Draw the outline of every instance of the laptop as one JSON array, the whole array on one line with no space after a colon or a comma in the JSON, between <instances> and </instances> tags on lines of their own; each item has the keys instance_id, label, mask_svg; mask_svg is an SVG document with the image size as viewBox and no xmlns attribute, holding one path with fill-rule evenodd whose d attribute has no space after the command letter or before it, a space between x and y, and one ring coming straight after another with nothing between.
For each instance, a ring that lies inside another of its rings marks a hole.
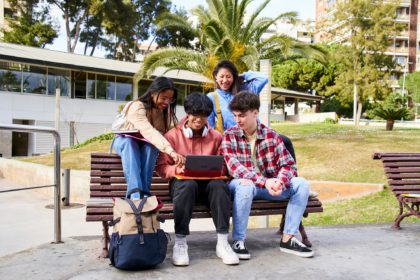
<instances>
[{"instance_id":1,"label":"laptop","mask_svg":"<svg viewBox=\"0 0 420 280\"><path fill-rule=\"evenodd\" d=\"M198 177L196 178L205 177L218 177L222 176L223 166L224 160L223 156L219 155L187 155L186 158L184 173L183 175L189 177Z\"/></svg>"}]
</instances>

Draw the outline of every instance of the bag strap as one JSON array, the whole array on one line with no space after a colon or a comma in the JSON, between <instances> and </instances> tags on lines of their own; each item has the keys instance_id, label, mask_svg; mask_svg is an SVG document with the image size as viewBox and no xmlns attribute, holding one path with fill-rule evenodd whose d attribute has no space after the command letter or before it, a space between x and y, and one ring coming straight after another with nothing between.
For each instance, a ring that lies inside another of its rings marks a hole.
<instances>
[{"instance_id":1,"label":"bag strap","mask_svg":"<svg viewBox=\"0 0 420 280\"><path fill-rule=\"evenodd\" d=\"M140 194L140 198L142 199L144 199L142 198L146 196L144 195L151 196L151 193L149 192L142 191L138 188L135 188L131 189L131 190L127 192L126 197L128 199L129 199L131 194L135 193L139 193Z\"/></svg>"},{"instance_id":2,"label":"bag strap","mask_svg":"<svg viewBox=\"0 0 420 280\"><path fill-rule=\"evenodd\" d=\"M224 133L222 117L220 106L220 105L217 92L214 92L213 94L215 102L216 110L217 119L217 123L215 127L215 129L221 133L222 134Z\"/></svg>"},{"instance_id":3,"label":"bag strap","mask_svg":"<svg viewBox=\"0 0 420 280\"><path fill-rule=\"evenodd\" d=\"M122 109L121 114L123 114L125 117L127 114L129 109L134 102L138 100L134 100L132 101L131 101L127 104L129 105L124 106L123 111Z\"/></svg>"},{"instance_id":4,"label":"bag strap","mask_svg":"<svg viewBox=\"0 0 420 280\"><path fill-rule=\"evenodd\" d=\"M142 222L141 217L141 212L147 200L147 197L144 197L140 202L140 203L137 209L136 207L132 200L125 198L121 198L124 200L129 204L136 218L136 223L139 236L139 240L140 244L144 244L144 239Z\"/></svg>"}]
</instances>

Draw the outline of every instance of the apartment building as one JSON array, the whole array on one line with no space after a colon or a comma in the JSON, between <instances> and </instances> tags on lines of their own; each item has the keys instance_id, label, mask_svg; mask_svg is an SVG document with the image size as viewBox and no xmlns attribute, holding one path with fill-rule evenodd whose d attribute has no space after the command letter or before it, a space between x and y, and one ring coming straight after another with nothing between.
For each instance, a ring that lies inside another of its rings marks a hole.
<instances>
[{"instance_id":1,"label":"apartment building","mask_svg":"<svg viewBox=\"0 0 420 280\"><path fill-rule=\"evenodd\" d=\"M312 20L301 20L299 19L294 23L287 19L279 20L267 30L267 32L262 35L261 39L266 39L274 35L283 34L300 41L307 43L314 43L315 26L315 22Z\"/></svg>"},{"instance_id":2,"label":"apartment building","mask_svg":"<svg viewBox=\"0 0 420 280\"><path fill-rule=\"evenodd\" d=\"M401 0L399 6L396 10L396 21L405 25L405 29L399 34L390 34L390 45L386 52L387 55L393 56L394 60L400 65L400 70L394 73L391 78L394 82L392 87L399 88L398 81L399 78L406 73L411 73L420 70L420 32L419 5L419 0ZM336 3L341 0L316 0L315 42L336 42L341 40L335 38L331 38L326 31L329 28L337 28L327 24L332 17Z\"/></svg>"}]
</instances>

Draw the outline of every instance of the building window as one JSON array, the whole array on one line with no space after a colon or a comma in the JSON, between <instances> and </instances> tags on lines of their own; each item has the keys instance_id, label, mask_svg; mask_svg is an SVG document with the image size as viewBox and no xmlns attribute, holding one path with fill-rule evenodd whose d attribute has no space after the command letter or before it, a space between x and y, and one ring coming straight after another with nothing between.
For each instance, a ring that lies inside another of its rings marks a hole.
<instances>
[{"instance_id":1,"label":"building window","mask_svg":"<svg viewBox=\"0 0 420 280\"><path fill-rule=\"evenodd\" d=\"M27 93L46 94L47 86L47 69L42 67L27 65L23 65L22 69L23 71L23 93Z\"/></svg>"},{"instance_id":2,"label":"building window","mask_svg":"<svg viewBox=\"0 0 420 280\"><path fill-rule=\"evenodd\" d=\"M55 95L56 88L59 87L61 96L69 96L70 88L70 72L67 70L58 69L52 68L48 68L48 79L47 94L50 95Z\"/></svg>"},{"instance_id":3,"label":"building window","mask_svg":"<svg viewBox=\"0 0 420 280\"><path fill-rule=\"evenodd\" d=\"M113 76L109 76L105 75L97 74L96 85L96 98L99 99L114 100L115 98L115 83L114 81L115 77Z\"/></svg>"},{"instance_id":4,"label":"building window","mask_svg":"<svg viewBox=\"0 0 420 280\"><path fill-rule=\"evenodd\" d=\"M86 99L86 82L87 76L85 72L78 71L74 71L72 74L73 78L73 93L72 97L75 98L79 98Z\"/></svg>"},{"instance_id":5,"label":"building window","mask_svg":"<svg viewBox=\"0 0 420 280\"><path fill-rule=\"evenodd\" d=\"M127 101L132 100L133 96L132 97L133 86L133 82L132 78L116 77L116 100L119 101Z\"/></svg>"},{"instance_id":6,"label":"building window","mask_svg":"<svg viewBox=\"0 0 420 280\"><path fill-rule=\"evenodd\" d=\"M0 60L0 90L2 91L17 92L21 92L21 82L22 74L20 65L18 64L6 62L1 62Z\"/></svg>"},{"instance_id":7,"label":"building window","mask_svg":"<svg viewBox=\"0 0 420 280\"><path fill-rule=\"evenodd\" d=\"M175 87L177 88L177 105L181 105L182 106L186 97L187 93L186 88L187 90L187 85L183 84L181 84L175 83Z\"/></svg>"},{"instance_id":8,"label":"building window","mask_svg":"<svg viewBox=\"0 0 420 280\"><path fill-rule=\"evenodd\" d=\"M87 90L88 98L90 98L95 99L96 85L96 74L92 73L88 73L87 76Z\"/></svg>"},{"instance_id":9,"label":"building window","mask_svg":"<svg viewBox=\"0 0 420 280\"><path fill-rule=\"evenodd\" d=\"M15 12L14 14L11 8L4 8L4 18L10 19L14 19L16 16Z\"/></svg>"},{"instance_id":10,"label":"building window","mask_svg":"<svg viewBox=\"0 0 420 280\"><path fill-rule=\"evenodd\" d=\"M138 85L138 96L140 97L144 94L145 94L147 90L152 83L152 81L148 80L141 80Z\"/></svg>"},{"instance_id":11,"label":"building window","mask_svg":"<svg viewBox=\"0 0 420 280\"><path fill-rule=\"evenodd\" d=\"M401 66L404 66L406 63L406 57L402 56L396 56L395 58L395 62Z\"/></svg>"}]
</instances>

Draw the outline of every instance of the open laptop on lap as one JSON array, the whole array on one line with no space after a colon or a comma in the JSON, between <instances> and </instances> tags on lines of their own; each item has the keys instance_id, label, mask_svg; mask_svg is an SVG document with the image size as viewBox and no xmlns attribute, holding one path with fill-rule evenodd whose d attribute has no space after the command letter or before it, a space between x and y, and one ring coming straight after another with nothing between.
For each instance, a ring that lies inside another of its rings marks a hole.
<instances>
[{"instance_id":1,"label":"open laptop on lap","mask_svg":"<svg viewBox=\"0 0 420 280\"><path fill-rule=\"evenodd\" d=\"M222 177L224 158L220 155L187 155L183 177L206 178L216 178Z\"/></svg>"}]
</instances>

